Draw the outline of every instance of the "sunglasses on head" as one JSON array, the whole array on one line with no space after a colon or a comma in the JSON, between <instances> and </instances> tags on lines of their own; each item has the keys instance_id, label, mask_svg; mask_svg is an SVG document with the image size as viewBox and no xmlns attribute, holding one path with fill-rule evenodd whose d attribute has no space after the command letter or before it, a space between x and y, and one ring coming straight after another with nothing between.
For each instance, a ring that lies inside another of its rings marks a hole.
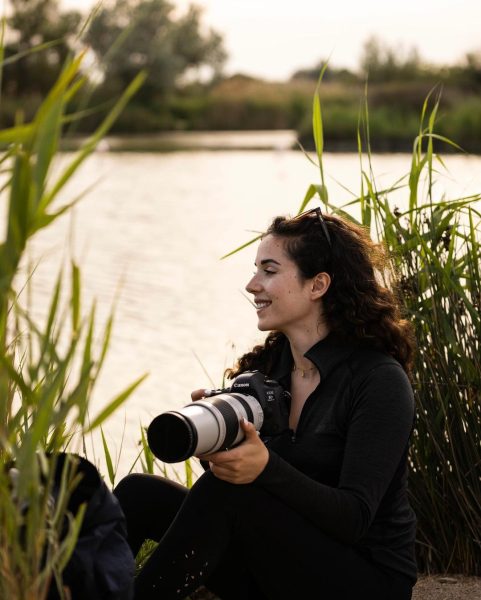
<instances>
[{"instance_id":1,"label":"sunglasses on head","mask_svg":"<svg viewBox=\"0 0 481 600\"><path fill-rule=\"evenodd\" d=\"M306 211L295 216L292 220L298 220L306 216L311 214L316 215L318 219L321 226L322 231L330 247L332 248L332 244L330 235L320 207L316 207Z\"/></svg>"}]
</instances>

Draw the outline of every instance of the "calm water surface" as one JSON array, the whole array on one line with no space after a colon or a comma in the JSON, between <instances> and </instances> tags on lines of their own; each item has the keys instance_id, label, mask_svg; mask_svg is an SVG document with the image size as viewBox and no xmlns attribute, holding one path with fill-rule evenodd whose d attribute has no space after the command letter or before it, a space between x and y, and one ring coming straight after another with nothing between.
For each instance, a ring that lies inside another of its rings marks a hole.
<instances>
[{"instance_id":1,"label":"calm water surface","mask_svg":"<svg viewBox=\"0 0 481 600\"><path fill-rule=\"evenodd\" d=\"M127 153L97 153L82 168L63 196L69 200L96 181L95 186L73 212L36 238L31 247L31 258L40 262L33 281L37 315L44 313L61 262L72 253L82 266L85 311L96 297L100 324L104 320L118 291L116 321L108 358L94 395L93 414L137 377L148 371L149 377L104 428L112 451L119 452L123 435L120 473L125 472L137 455L140 423L147 425L156 413L189 403L191 389L220 385L225 367L232 365L234 358L264 337L256 328L256 314L242 291L253 270L255 245L224 261L220 257L253 237L253 232L265 229L273 215L296 212L309 184L319 182L318 170L299 152L280 150L275 151L179 152L165 154ZM359 159L355 154L335 154L325 156L325 168L331 201L341 205L360 192ZM481 191L481 157L447 157L448 172L438 187L438 193L454 198ZM409 155L374 155L373 166L380 187L390 185L409 170ZM395 200L402 207L408 194L400 191ZM97 459L102 454L96 447Z\"/></svg>"}]
</instances>

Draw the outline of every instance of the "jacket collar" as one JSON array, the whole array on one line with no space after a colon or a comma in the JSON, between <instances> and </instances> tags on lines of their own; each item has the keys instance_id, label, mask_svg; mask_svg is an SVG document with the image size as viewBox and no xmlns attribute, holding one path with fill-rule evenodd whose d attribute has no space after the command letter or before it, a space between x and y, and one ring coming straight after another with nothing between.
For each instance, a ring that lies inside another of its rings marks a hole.
<instances>
[{"instance_id":1,"label":"jacket collar","mask_svg":"<svg viewBox=\"0 0 481 600\"><path fill-rule=\"evenodd\" d=\"M353 341L347 341L332 333L318 342L303 355L310 360L318 369L322 380L326 379L336 368L350 356L356 347L357 343ZM271 377L282 383L289 382L293 364L292 354L289 343L286 337L279 360L272 371Z\"/></svg>"}]
</instances>

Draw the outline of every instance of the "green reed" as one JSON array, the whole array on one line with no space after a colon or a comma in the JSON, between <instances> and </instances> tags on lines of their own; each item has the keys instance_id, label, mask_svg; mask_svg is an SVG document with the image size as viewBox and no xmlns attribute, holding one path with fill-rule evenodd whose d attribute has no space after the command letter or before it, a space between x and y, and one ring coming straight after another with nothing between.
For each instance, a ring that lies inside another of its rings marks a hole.
<instances>
[{"instance_id":1,"label":"green reed","mask_svg":"<svg viewBox=\"0 0 481 600\"><path fill-rule=\"evenodd\" d=\"M81 270L73 260L61 271L53 288L48 312L42 325L33 319L29 303L30 280L21 288L26 252L30 239L70 209L82 196L63 202L58 199L65 186L109 129L126 104L142 83L144 75L140 74L118 100L98 128L62 169L55 175L53 165L65 124L76 117L67 114L68 104L87 82L82 72L83 54L79 54L66 63L59 77L31 121L0 131L2 198L7 205L6 229L0 247L0 597L12 600L43 600L54 577L61 584L61 573L71 554L81 525L83 512L73 515L67 512L68 499L78 481L74 461L66 461L56 499L52 502L56 454L71 447L75 436L81 437L101 425L141 382L141 378L115 397L96 417L90 418L89 405L93 389L108 350L113 318L111 314L99 337L94 305L85 312L82 302ZM0 64L4 54L0 50Z\"/></svg>"},{"instance_id":2,"label":"green reed","mask_svg":"<svg viewBox=\"0 0 481 600\"><path fill-rule=\"evenodd\" d=\"M420 570L427 572L455 572L481 575L481 232L481 194L457 198L447 198L437 190L436 182L445 169L444 161L434 149L447 145L460 150L452 141L436 133L436 119L440 101L431 94L422 107L418 134L414 141L410 171L387 189L379 190L376 184L373 161L370 150L368 106L364 99L358 127L361 190L355 199L342 206L329 202L322 176L320 186L310 185L302 208L317 193L321 201L333 212L353 219L349 211L356 208L361 214L360 222L371 230L373 236L384 242L392 260L393 272L381 274L398 295L405 314L414 326L418 346L414 372L414 385L417 405L415 426L411 440L409 485L412 504L418 516L417 553ZM313 126L318 162L322 164L323 154L319 101L315 99L313 109ZM406 208L401 209L392 205L392 193L400 189L405 190Z\"/></svg>"}]
</instances>

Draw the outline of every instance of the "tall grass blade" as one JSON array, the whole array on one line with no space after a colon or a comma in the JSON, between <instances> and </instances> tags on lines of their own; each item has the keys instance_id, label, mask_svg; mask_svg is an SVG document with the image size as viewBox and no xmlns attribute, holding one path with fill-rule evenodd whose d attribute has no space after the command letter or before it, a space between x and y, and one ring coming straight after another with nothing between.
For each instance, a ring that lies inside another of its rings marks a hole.
<instances>
[{"instance_id":1,"label":"tall grass blade","mask_svg":"<svg viewBox=\"0 0 481 600\"><path fill-rule=\"evenodd\" d=\"M45 210L77 170L79 167L95 148L99 142L107 133L126 105L132 97L142 85L146 78L146 74L141 71L131 83L114 106L112 110L85 144L78 153L76 157L64 171L54 185L51 191L43 196L40 209Z\"/></svg>"},{"instance_id":2,"label":"tall grass blade","mask_svg":"<svg viewBox=\"0 0 481 600\"><path fill-rule=\"evenodd\" d=\"M105 461L106 461L108 475L110 484L114 487L115 481L115 472L110 452L104 433L103 428L100 426L101 435L104 452Z\"/></svg>"},{"instance_id":3,"label":"tall grass blade","mask_svg":"<svg viewBox=\"0 0 481 600\"><path fill-rule=\"evenodd\" d=\"M87 428L86 433L94 430L102 423L127 400L134 391L145 379L149 375L145 374L136 380L134 383L129 386L113 400L102 410Z\"/></svg>"}]
</instances>

